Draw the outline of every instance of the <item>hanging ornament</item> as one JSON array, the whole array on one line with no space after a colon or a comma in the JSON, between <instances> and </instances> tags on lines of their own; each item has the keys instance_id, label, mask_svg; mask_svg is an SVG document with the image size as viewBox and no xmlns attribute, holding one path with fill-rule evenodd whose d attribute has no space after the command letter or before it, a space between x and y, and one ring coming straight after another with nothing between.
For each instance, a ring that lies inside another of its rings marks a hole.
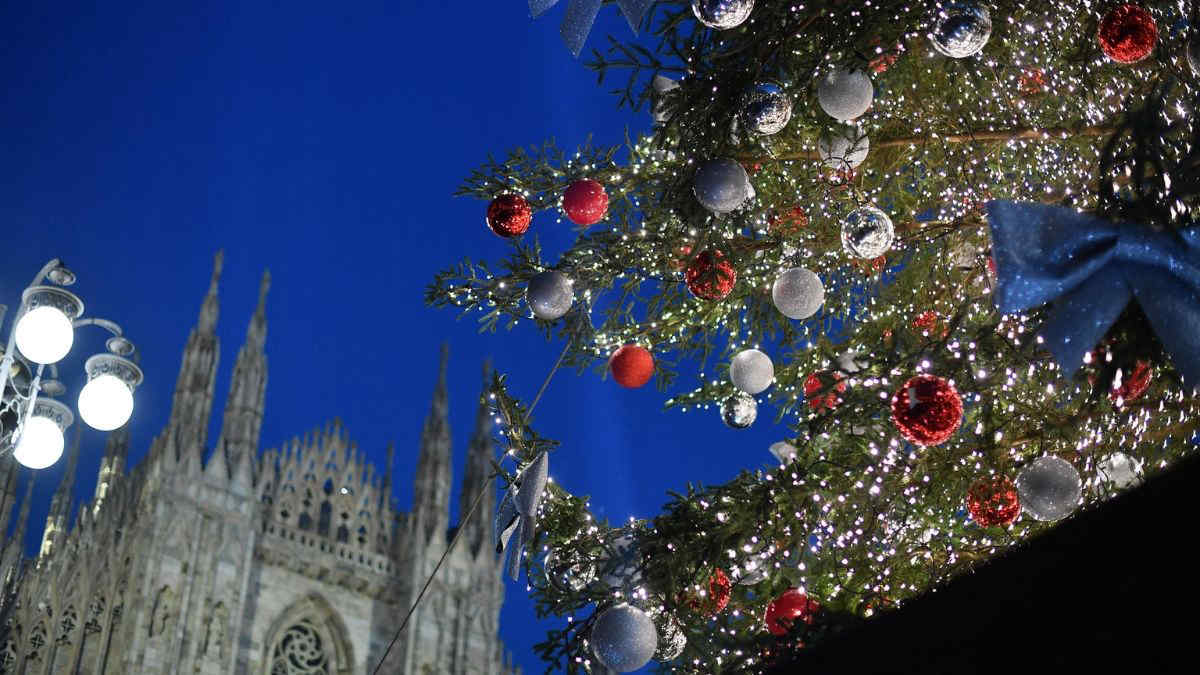
<instances>
[{"instance_id":1,"label":"hanging ornament","mask_svg":"<svg viewBox=\"0 0 1200 675\"><path fill-rule=\"evenodd\" d=\"M663 124L670 120L670 116L666 107L666 100L668 92L672 91L680 87L679 81L656 73L652 80L652 85L654 92L651 113L654 120L655 124Z\"/></svg>"},{"instance_id":2,"label":"hanging ornament","mask_svg":"<svg viewBox=\"0 0 1200 675\"><path fill-rule=\"evenodd\" d=\"M769 82L761 82L756 84L743 95L738 112L741 123L749 132L760 135L772 135L782 130L790 121L792 113L792 101L777 84Z\"/></svg>"},{"instance_id":3,"label":"hanging ornament","mask_svg":"<svg viewBox=\"0 0 1200 675\"><path fill-rule=\"evenodd\" d=\"M797 448L787 441L778 441L769 446L768 451L782 464L788 464L795 460L798 453Z\"/></svg>"},{"instance_id":4,"label":"hanging ornament","mask_svg":"<svg viewBox=\"0 0 1200 675\"><path fill-rule=\"evenodd\" d=\"M549 270L540 273L531 278L526 289L526 300L535 316L543 320L552 321L559 319L570 310L573 302L573 283L570 278L558 271Z\"/></svg>"},{"instance_id":5,"label":"hanging ornament","mask_svg":"<svg viewBox=\"0 0 1200 675\"><path fill-rule=\"evenodd\" d=\"M787 237L799 234L809 223L809 219L804 209L798 204L789 209L781 211L771 211L767 217L768 233L780 237Z\"/></svg>"},{"instance_id":6,"label":"hanging ornament","mask_svg":"<svg viewBox=\"0 0 1200 675\"><path fill-rule=\"evenodd\" d=\"M870 78L865 71L838 68L826 75L817 86L818 104L827 114L836 119L844 121L858 118L868 110L873 102L874 90Z\"/></svg>"},{"instance_id":7,"label":"hanging ornament","mask_svg":"<svg viewBox=\"0 0 1200 675\"><path fill-rule=\"evenodd\" d=\"M498 509L494 525L494 538L497 543L496 552L507 560L507 570L514 582L519 578L520 564L525 549L532 544L536 531L537 512L548 480L548 454L543 450L522 472L517 480L510 485ZM515 545L509 546L510 540L515 538Z\"/></svg>"},{"instance_id":8,"label":"hanging ornament","mask_svg":"<svg viewBox=\"0 0 1200 675\"><path fill-rule=\"evenodd\" d=\"M787 635L795 621L800 621L811 625L816 613L820 608L819 603L807 596L797 588L792 588L787 590L769 604L764 617L764 622L769 632L776 636L782 636Z\"/></svg>"},{"instance_id":9,"label":"hanging ornament","mask_svg":"<svg viewBox=\"0 0 1200 675\"><path fill-rule=\"evenodd\" d=\"M735 429L745 429L752 425L757 415L757 403L753 397L743 392L739 392L725 399L720 406L720 412L723 422L728 426Z\"/></svg>"},{"instance_id":10,"label":"hanging ornament","mask_svg":"<svg viewBox=\"0 0 1200 675\"><path fill-rule=\"evenodd\" d=\"M581 226L590 226L602 220L606 214L609 200L606 192L602 184L594 180L586 179L573 182L565 191L562 202L563 209L569 219L574 223Z\"/></svg>"},{"instance_id":11,"label":"hanging ornament","mask_svg":"<svg viewBox=\"0 0 1200 675\"><path fill-rule=\"evenodd\" d=\"M895 234L893 223L888 215L874 206L868 205L856 209L846 216L841 229L841 239L843 247L847 254L855 258L873 259L886 254L894 242Z\"/></svg>"},{"instance_id":12,"label":"hanging ornament","mask_svg":"<svg viewBox=\"0 0 1200 675\"><path fill-rule=\"evenodd\" d=\"M987 43L992 31L992 24L987 7L975 2L952 2L945 5L938 13L930 38L936 50L946 56L953 58L963 58L972 56L980 52Z\"/></svg>"},{"instance_id":13,"label":"hanging ornament","mask_svg":"<svg viewBox=\"0 0 1200 675\"><path fill-rule=\"evenodd\" d=\"M913 377L894 393L891 404L892 421L905 438L919 446L934 446L942 444L951 437L960 425L963 414L962 400L953 386L946 380L934 375L925 374Z\"/></svg>"},{"instance_id":14,"label":"hanging ornament","mask_svg":"<svg viewBox=\"0 0 1200 675\"><path fill-rule=\"evenodd\" d=\"M672 661L681 655L687 643L687 637L678 621L665 611L659 613L654 617L654 621L658 639L658 647L652 659L662 663Z\"/></svg>"},{"instance_id":15,"label":"hanging ornament","mask_svg":"<svg viewBox=\"0 0 1200 675\"><path fill-rule=\"evenodd\" d=\"M1080 500L1082 487L1079 473L1071 463L1056 456L1043 456L1022 469L1015 481L1023 510L1037 521L1055 521L1070 515L1076 508Z\"/></svg>"},{"instance_id":16,"label":"hanging ornament","mask_svg":"<svg viewBox=\"0 0 1200 675\"><path fill-rule=\"evenodd\" d=\"M1041 94L1045 92L1047 84L1047 78L1044 70L1037 68L1030 68L1023 71L1020 77L1018 88L1020 95L1024 98L1030 98Z\"/></svg>"},{"instance_id":17,"label":"hanging ornament","mask_svg":"<svg viewBox=\"0 0 1200 675\"><path fill-rule=\"evenodd\" d=\"M564 42L574 57L578 57L581 51L602 3L597 0L570 0L565 16L560 28L560 33ZM635 36L644 17L654 0L615 0ZM557 4L559 0L529 0L529 7L532 17L536 19Z\"/></svg>"},{"instance_id":18,"label":"hanging ornament","mask_svg":"<svg viewBox=\"0 0 1200 675\"><path fill-rule=\"evenodd\" d=\"M838 171L852 171L860 166L864 162L868 155L870 145L868 137L855 125L840 125L834 129L825 132L818 140L817 150L819 159L825 167Z\"/></svg>"},{"instance_id":19,"label":"hanging ornament","mask_svg":"<svg viewBox=\"0 0 1200 675\"><path fill-rule=\"evenodd\" d=\"M1200 37L1194 37L1188 41L1186 57L1189 65L1194 75L1200 78Z\"/></svg>"},{"instance_id":20,"label":"hanging ornament","mask_svg":"<svg viewBox=\"0 0 1200 675\"><path fill-rule=\"evenodd\" d=\"M1103 52L1112 60L1122 64L1131 64L1142 60L1152 53L1158 37L1158 30L1155 22L1149 11L1135 3L1124 3L1109 10L1101 20L1098 32L1098 39Z\"/></svg>"},{"instance_id":21,"label":"hanging ornament","mask_svg":"<svg viewBox=\"0 0 1200 675\"><path fill-rule=\"evenodd\" d=\"M1097 463L1097 476L1104 481L1111 483L1116 489L1124 489L1139 484L1142 480L1143 462L1131 458L1123 453L1116 452Z\"/></svg>"},{"instance_id":22,"label":"hanging ornament","mask_svg":"<svg viewBox=\"0 0 1200 675\"><path fill-rule=\"evenodd\" d=\"M609 545L610 551L602 555L600 566L602 572L601 581L612 589L624 591L629 591L640 585L643 580L641 565L641 557L634 537L631 533L625 532L614 538Z\"/></svg>"},{"instance_id":23,"label":"hanging ornament","mask_svg":"<svg viewBox=\"0 0 1200 675\"><path fill-rule=\"evenodd\" d=\"M940 314L934 310L927 310L912 319L912 325L914 329L925 334L927 336L939 336L943 338L948 334L949 329L949 325L943 325Z\"/></svg>"},{"instance_id":24,"label":"hanging ornament","mask_svg":"<svg viewBox=\"0 0 1200 675\"><path fill-rule=\"evenodd\" d=\"M545 556L543 563L543 569L550 584L561 591L571 593L578 593L595 581L597 576L594 562L587 560L576 554L570 553L563 554L551 549Z\"/></svg>"},{"instance_id":25,"label":"hanging ornament","mask_svg":"<svg viewBox=\"0 0 1200 675\"><path fill-rule=\"evenodd\" d=\"M637 345L628 344L621 347L613 353L609 360L609 367L616 382L625 388L638 388L646 384L653 377L654 367L653 358L649 351Z\"/></svg>"},{"instance_id":26,"label":"hanging ornament","mask_svg":"<svg viewBox=\"0 0 1200 675\"><path fill-rule=\"evenodd\" d=\"M780 273L773 285L772 296L776 308L786 317L796 320L806 319L814 315L824 302L824 288L818 275L806 268L791 268Z\"/></svg>"},{"instance_id":27,"label":"hanging ornament","mask_svg":"<svg viewBox=\"0 0 1200 675\"><path fill-rule=\"evenodd\" d=\"M751 188L749 178L744 167L736 160L725 158L708 160L700 166L694 177L693 184L694 194L702 206L716 214L728 213L738 208L751 197Z\"/></svg>"},{"instance_id":28,"label":"hanging ornament","mask_svg":"<svg viewBox=\"0 0 1200 675\"><path fill-rule=\"evenodd\" d=\"M697 255L688 265L684 273L686 285L691 293L699 298L707 300L720 300L729 295L735 285L737 277L736 270L730 262L726 260L721 252L706 250Z\"/></svg>"},{"instance_id":29,"label":"hanging ornament","mask_svg":"<svg viewBox=\"0 0 1200 675\"><path fill-rule=\"evenodd\" d=\"M732 582L724 570L717 568L709 579L707 592L701 595L691 594L684 597L689 607L694 611L710 617L720 613L727 605L731 596Z\"/></svg>"},{"instance_id":30,"label":"hanging ornament","mask_svg":"<svg viewBox=\"0 0 1200 675\"><path fill-rule=\"evenodd\" d=\"M749 16L754 6L754 0L692 0L692 8L695 16L703 25L720 30L730 29L741 25Z\"/></svg>"},{"instance_id":31,"label":"hanging ornament","mask_svg":"<svg viewBox=\"0 0 1200 675\"><path fill-rule=\"evenodd\" d=\"M1020 500L1015 486L1012 481L1003 475L996 475L981 478L975 481L968 490L966 498L967 509L972 518L982 527L1006 526L1016 520L1021 510Z\"/></svg>"},{"instance_id":32,"label":"hanging ornament","mask_svg":"<svg viewBox=\"0 0 1200 675\"><path fill-rule=\"evenodd\" d=\"M749 394L758 394L770 387L774 379L774 370L773 363L768 355L758 349L745 349L735 355L731 361L729 372L731 381L736 388Z\"/></svg>"},{"instance_id":33,"label":"hanging ornament","mask_svg":"<svg viewBox=\"0 0 1200 675\"><path fill-rule=\"evenodd\" d=\"M815 411L828 410L833 410L840 402L839 394L845 392L846 384L841 373L830 371L817 371L808 375L804 384L804 394L809 407Z\"/></svg>"},{"instance_id":34,"label":"hanging ornament","mask_svg":"<svg viewBox=\"0 0 1200 675\"><path fill-rule=\"evenodd\" d=\"M836 360L840 371L848 375L856 373L864 369L869 365L867 361L861 359L863 355L855 351L847 351L839 354Z\"/></svg>"},{"instance_id":35,"label":"hanging ornament","mask_svg":"<svg viewBox=\"0 0 1200 675\"><path fill-rule=\"evenodd\" d=\"M502 237L512 237L521 235L527 231L531 222L532 211L525 198L517 194L507 193L497 197L488 205L486 220L487 224L494 233Z\"/></svg>"},{"instance_id":36,"label":"hanging ornament","mask_svg":"<svg viewBox=\"0 0 1200 675\"><path fill-rule=\"evenodd\" d=\"M1146 361L1138 359L1130 372L1126 373L1119 368L1109 395L1110 399L1119 405L1136 400L1142 396L1149 387L1153 374L1152 366Z\"/></svg>"},{"instance_id":37,"label":"hanging ornament","mask_svg":"<svg viewBox=\"0 0 1200 675\"><path fill-rule=\"evenodd\" d=\"M602 611L592 626L589 639L593 653L604 666L619 673L631 672L640 669L650 661L658 647L657 632L653 621L647 613L629 604L621 604Z\"/></svg>"}]
</instances>

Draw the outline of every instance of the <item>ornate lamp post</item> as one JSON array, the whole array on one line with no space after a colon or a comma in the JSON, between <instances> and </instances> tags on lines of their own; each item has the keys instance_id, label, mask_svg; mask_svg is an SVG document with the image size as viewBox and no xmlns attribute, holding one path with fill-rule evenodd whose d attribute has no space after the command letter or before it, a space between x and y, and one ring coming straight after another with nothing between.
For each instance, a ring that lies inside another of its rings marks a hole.
<instances>
[{"instance_id":1,"label":"ornate lamp post","mask_svg":"<svg viewBox=\"0 0 1200 675\"><path fill-rule=\"evenodd\" d=\"M142 382L143 374L137 364L134 344L124 337L119 324L100 318L81 318L84 306L80 298L62 287L73 285L77 277L56 258L46 264L23 293L0 365L0 457L10 452L19 463L33 469L45 468L56 462L63 452L65 431L74 421L75 416L67 405L51 397L62 395L67 390L57 378L57 363L67 355L73 343L75 327L98 325L113 334L106 343L108 352L90 356L83 365L89 379L78 398L79 417L91 427L106 431L118 428L129 420L133 407L132 391ZM0 304L0 326L7 308ZM43 381L43 373L49 366L50 378Z\"/></svg>"}]
</instances>

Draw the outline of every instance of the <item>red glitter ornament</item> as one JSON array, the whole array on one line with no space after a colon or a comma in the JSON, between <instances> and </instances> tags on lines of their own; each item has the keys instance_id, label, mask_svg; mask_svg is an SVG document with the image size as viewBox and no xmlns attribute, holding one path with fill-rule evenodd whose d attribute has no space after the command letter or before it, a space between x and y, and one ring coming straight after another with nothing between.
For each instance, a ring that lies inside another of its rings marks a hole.
<instances>
[{"instance_id":1,"label":"red glitter ornament","mask_svg":"<svg viewBox=\"0 0 1200 675\"><path fill-rule=\"evenodd\" d=\"M723 259L722 253L718 251L703 251L688 265L685 271L685 281L689 290L697 297L708 300L720 300L729 295L733 288L737 278L737 273L732 264Z\"/></svg>"},{"instance_id":2,"label":"red glitter ornament","mask_svg":"<svg viewBox=\"0 0 1200 675\"><path fill-rule=\"evenodd\" d=\"M649 351L642 347L630 343L621 347L613 353L609 360L609 366L615 381L626 388L638 388L646 384L653 377L654 367L653 358Z\"/></svg>"},{"instance_id":3,"label":"red glitter ornament","mask_svg":"<svg viewBox=\"0 0 1200 675\"><path fill-rule=\"evenodd\" d=\"M1044 70L1037 68L1023 70L1019 83L1019 90L1021 97L1028 98L1044 93L1047 82L1048 81Z\"/></svg>"},{"instance_id":4,"label":"red glitter ornament","mask_svg":"<svg viewBox=\"0 0 1200 675\"><path fill-rule=\"evenodd\" d=\"M708 585L708 594L702 598L692 597L687 601L693 611L703 612L706 616L714 616L722 611L727 605L731 596L732 583L728 576L723 570L718 568L710 577Z\"/></svg>"},{"instance_id":5,"label":"red glitter ornament","mask_svg":"<svg viewBox=\"0 0 1200 675\"><path fill-rule=\"evenodd\" d=\"M982 527L1006 526L1016 520L1021 510L1018 492L1010 479L1002 475L979 478L967 491L966 506L972 518Z\"/></svg>"},{"instance_id":6,"label":"red glitter ornament","mask_svg":"<svg viewBox=\"0 0 1200 675\"><path fill-rule=\"evenodd\" d=\"M1139 359L1132 370L1128 374L1124 372L1120 386L1113 387L1109 394L1111 400L1116 401L1130 402L1139 398L1146 392L1152 379L1153 372L1149 363Z\"/></svg>"},{"instance_id":7,"label":"red glitter ornament","mask_svg":"<svg viewBox=\"0 0 1200 675\"><path fill-rule=\"evenodd\" d=\"M797 619L811 625L815 614L820 608L819 603L805 595L798 588L793 588L786 591L770 603L767 607L764 619L768 631L777 636L783 636L787 634Z\"/></svg>"},{"instance_id":8,"label":"red glitter ornament","mask_svg":"<svg viewBox=\"0 0 1200 675\"><path fill-rule=\"evenodd\" d=\"M923 446L936 446L948 440L959 427L963 414L962 401L958 393L950 383L937 376L926 374L912 377L894 394L891 404L892 420L902 435L911 442Z\"/></svg>"},{"instance_id":9,"label":"red glitter ornament","mask_svg":"<svg viewBox=\"0 0 1200 675\"><path fill-rule=\"evenodd\" d=\"M1156 23L1148 10L1136 4L1124 3L1112 9L1104 16L1099 25L1098 38L1101 48L1107 56L1118 63L1127 64L1135 63L1145 58L1153 51L1158 35Z\"/></svg>"},{"instance_id":10,"label":"red glitter ornament","mask_svg":"<svg viewBox=\"0 0 1200 675\"><path fill-rule=\"evenodd\" d=\"M944 338L949 333L949 326L942 324L941 317L939 313L933 310L927 310L912 320L912 327L918 331L924 331L931 335L938 333Z\"/></svg>"},{"instance_id":11,"label":"red glitter ornament","mask_svg":"<svg viewBox=\"0 0 1200 675\"><path fill-rule=\"evenodd\" d=\"M796 205L785 211L774 211L767 216L768 234L785 237L798 234L809 223L809 219L804 209L800 206Z\"/></svg>"},{"instance_id":12,"label":"red glitter ornament","mask_svg":"<svg viewBox=\"0 0 1200 675\"><path fill-rule=\"evenodd\" d=\"M846 386L841 373L829 371L817 371L808 375L804 384L804 393L809 407L815 410L833 410L840 402L839 394L845 392Z\"/></svg>"},{"instance_id":13,"label":"red glitter ornament","mask_svg":"<svg viewBox=\"0 0 1200 675\"><path fill-rule=\"evenodd\" d=\"M503 237L519 236L527 231L531 222L532 211L526 199L519 195L510 193L498 196L488 205L486 220L489 227L496 234Z\"/></svg>"},{"instance_id":14,"label":"red glitter ornament","mask_svg":"<svg viewBox=\"0 0 1200 675\"><path fill-rule=\"evenodd\" d=\"M564 194L562 202L563 209L570 220L579 226L589 226L602 220L606 214L609 201L608 196L602 184L594 180L586 179L576 181L569 186Z\"/></svg>"}]
</instances>

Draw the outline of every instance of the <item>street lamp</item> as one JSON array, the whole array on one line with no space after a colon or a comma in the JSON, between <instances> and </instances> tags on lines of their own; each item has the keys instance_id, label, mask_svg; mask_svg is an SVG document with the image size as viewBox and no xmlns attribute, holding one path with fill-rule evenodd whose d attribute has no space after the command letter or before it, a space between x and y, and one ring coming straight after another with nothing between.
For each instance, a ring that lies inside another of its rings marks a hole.
<instances>
[{"instance_id":1,"label":"street lamp","mask_svg":"<svg viewBox=\"0 0 1200 675\"><path fill-rule=\"evenodd\" d=\"M101 326L113 335L106 342L107 352L94 355L86 360L84 367L88 380L78 398L79 417L90 426L103 432L117 429L129 421L133 408L132 393L144 378L136 362L135 348L116 323L100 318L80 318L84 305L79 297L61 287L72 285L77 278L57 258L47 263L22 294L22 301L0 365L0 456L11 451L18 462L32 469L46 468L56 462L63 452L65 430L74 422L74 415L68 406L50 397L61 395L67 390L57 379L57 363L68 354L73 344L75 328L91 325ZM51 379L42 381L43 372L49 366ZM0 322L6 309L0 304ZM45 280L56 285L42 285Z\"/></svg>"}]
</instances>

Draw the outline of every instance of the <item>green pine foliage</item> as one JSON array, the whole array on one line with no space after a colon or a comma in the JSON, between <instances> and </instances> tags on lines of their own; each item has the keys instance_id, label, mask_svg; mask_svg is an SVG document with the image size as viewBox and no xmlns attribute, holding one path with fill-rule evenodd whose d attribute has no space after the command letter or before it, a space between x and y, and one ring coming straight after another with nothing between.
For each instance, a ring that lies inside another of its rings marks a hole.
<instances>
[{"instance_id":1,"label":"green pine foliage","mask_svg":"<svg viewBox=\"0 0 1200 675\"><path fill-rule=\"evenodd\" d=\"M599 608L628 600L683 628L688 647L663 670L704 673L755 671L767 667L782 644L763 627L764 606L787 588L799 586L821 603L831 624L890 610L1048 526L1024 516L1009 526L983 528L964 512L964 494L978 478L999 474L1012 478L1033 459L1050 453L1071 461L1083 478L1085 507L1122 489L1102 468L1119 452L1148 475L1191 450L1200 414L1136 305L1130 307L1076 378L1066 379L1035 337L1045 311L1003 317L993 307L985 202L1000 198L1068 205L1168 228L1189 224L1200 193L1194 105L1200 85L1184 56L1198 11L1188 2L1146 2L1161 32L1154 53L1136 65L1120 65L1104 57L1096 38L1098 21L1115 3L989 2L993 32L981 55L955 60L935 54L928 36L940 8L937 2L815 0L803 3L759 0L745 25L726 31L707 30L693 18L689 1L659 2L646 21L649 36L592 55L601 85L619 81L618 104L635 108L658 105L667 121L621 145L564 151L551 142L487 162L468 178L458 193L486 200L510 191L524 195L535 211L553 213L570 182L587 177L603 182L610 199L608 216L551 259L536 242L537 223L502 262L463 262L439 274L426 292L429 303L479 315L483 330L533 320L522 296L528 279L547 268L561 270L575 280L576 307L557 323L536 321L548 340L566 342L564 365L604 373L607 356L623 343L651 348L667 406L686 409L717 404L736 391L724 376L733 353L757 345L775 360L776 383L760 398L760 425L768 408L790 429L796 459L768 471L748 471L722 486L690 486L648 522L608 524L591 518L586 501L551 484L541 508L537 545L525 562L539 614L563 619L539 649L550 670L594 671L586 633ZM817 160L818 137L840 126L816 104L815 83L835 65L869 71L876 91L873 107L858 123L872 143L866 162L855 171L832 171ZM903 439L890 419L891 398L908 378L930 372L954 383L966 412L956 435L937 447L920 447ZM692 177L700 161L735 157L749 170L756 195L748 205L722 217L708 213L692 195ZM855 260L842 251L839 228L846 213L863 204L876 204L896 222L897 242L881 260ZM791 122L777 135L756 138L732 126L744 91L762 81L779 83L795 104ZM807 321L789 321L772 304L770 288L780 269L800 265L819 273L827 294L821 311ZM536 435L525 411L497 378L492 393L507 450L524 463L552 444ZM719 302L695 298L684 285L682 270L705 250L719 251L738 271L734 291ZM634 536L641 579L614 589L602 579L616 567L615 539ZM833 409L818 405L803 390L810 373L839 370L845 384ZM729 607L712 617L698 608L717 568L735 580ZM1141 361L1151 368L1149 388L1134 397L1123 388ZM657 100L649 81L654 74L681 78L679 87Z\"/></svg>"}]
</instances>

